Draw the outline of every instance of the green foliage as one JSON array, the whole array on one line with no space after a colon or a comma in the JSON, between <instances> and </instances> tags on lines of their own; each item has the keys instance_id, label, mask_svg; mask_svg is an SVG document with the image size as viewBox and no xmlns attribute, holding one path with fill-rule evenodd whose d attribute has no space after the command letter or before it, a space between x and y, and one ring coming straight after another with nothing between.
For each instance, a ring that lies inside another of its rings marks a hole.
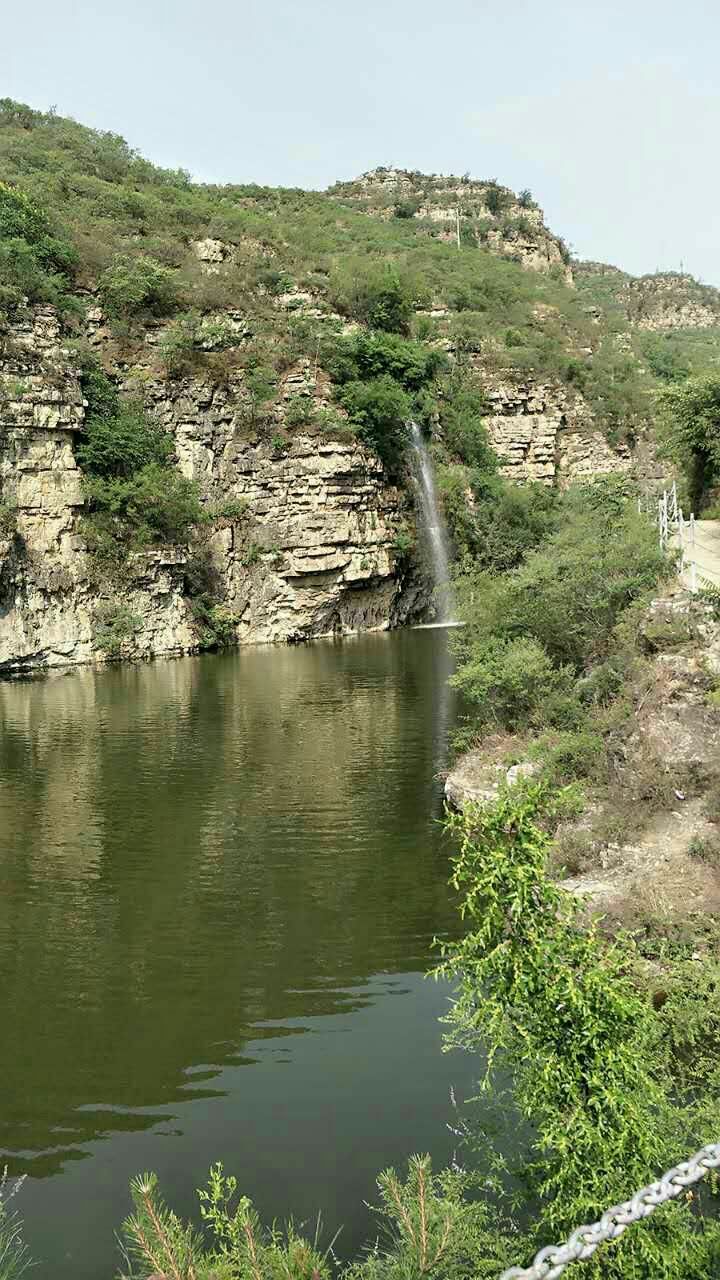
<instances>
[{"instance_id":1,"label":"green foliage","mask_svg":"<svg viewBox=\"0 0 720 1280\"><path fill-rule=\"evenodd\" d=\"M406 425L411 418L424 422L431 416L436 403L433 391L437 379L448 368L444 353L422 343L408 340L395 334L379 332L360 332L337 342L329 355L328 363L337 386L336 397L348 414L350 423L360 437L374 449L391 469L397 469L407 442Z\"/></svg>"},{"instance_id":2,"label":"green foliage","mask_svg":"<svg viewBox=\"0 0 720 1280\"><path fill-rule=\"evenodd\" d=\"M442 352L418 342L409 341L395 334L361 331L338 342L330 358L330 370L335 381L343 383L353 380L370 380L384 376L392 377L407 392L418 392L448 368L448 361Z\"/></svg>"},{"instance_id":3,"label":"green foliage","mask_svg":"<svg viewBox=\"0 0 720 1280\"><path fill-rule=\"evenodd\" d=\"M393 539L392 546L398 564L403 565L408 563L412 557L416 548L416 538L414 530L406 526L401 526L397 531Z\"/></svg>"},{"instance_id":4,"label":"green foliage","mask_svg":"<svg viewBox=\"0 0 720 1280\"><path fill-rule=\"evenodd\" d=\"M172 456L173 444L171 437L148 419L141 405L116 402L117 408L112 413L112 397L101 388L107 416L89 416L81 442L77 449L79 464L88 475L105 479L127 479L143 468L152 465L164 467Z\"/></svg>"},{"instance_id":5,"label":"green foliage","mask_svg":"<svg viewBox=\"0 0 720 1280\"><path fill-rule=\"evenodd\" d=\"M450 499L445 500L452 534L461 556L471 555L478 569L491 572L505 572L518 566L528 553L544 542L557 528L562 515L557 491L538 484L530 484L522 487L505 482L501 477L471 472L465 478L473 498L471 506L465 493L458 497L452 507Z\"/></svg>"},{"instance_id":6,"label":"green foliage","mask_svg":"<svg viewBox=\"0 0 720 1280\"><path fill-rule=\"evenodd\" d=\"M193 526L203 518L196 483L158 462L151 462L125 478L121 476L88 476L84 482L84 493L90 512L102 518L96 522L97 532L115 532L116 538L131 542L135 548L160 543L180 543L185 542Z\"/></svg>"},{"instance_id":7,"label":"green foliage","mask_svg":"<svg viewBox=\"0 0 720 1280\"><path fill-rule=\"evenodd\" d=\"M247 515L249 504L247 499L243 498L228 498L221 502L216 509L214 514L219 517L232 520L239 520L243 518Z\"/></svg>"},{"instance_id":8,"label":"green foliage","mask_svg":"<svg viewBox=\"0 0 720 1280\"><path fill-rule=\"evenodd\" d=\"M471 704L481 725L499 724L508 729L515 730L544 722L543 708L549 697L572 687L572 673L566 668L556 666L541 644L531 636L507 637L489 639L485 646L476 648L451 681Z\"/></svg>"},{"instance_id":9,"label":"green foliage","mask_svg":"<svg viewBox=\"0 0 720 1280\"><path fill-rule=\"evenodd\" d=\"M641 346L642 353L653 374L663 382L669 383L682 382L688 377L691 371L690 363L685 354L672 339L672 335L647 334L643 338Z\"/></svg>"},{"instance_id":10,"label":"green foliage","mask_svg":"<svg viewBox=\"0 0 720 1280\"><path fill-rule=\"evenodd\" d=\"M471 1276L481 1280L493 1280L515 1257L509 1228L505 1228L500 1213L478 1198L478 1190L487 1191L487 1184L458 1169L446 1170L433 1174L429 1157L414 1156L409 1160L407 1177L404 1183L391 1168L378 1177L380 1204L376 1211L380 1219L381 1237L365 1259L353 1264L343 1272L343 1280L420 1280L424 1276L436 1280L466 1280Z\"/></svg>"},{"instance_id":11,"label":"green foliage","mask_svg":"<svg viewBox=\"0 0 720 1280\"><path fill-rule=\"evenodd\" d=\"M75 256L70 245L55 235L48 217L42 208L27 192L0 181L0 307L15 307L25 295L32 301L62 303L68 282L67 278L75 263Z\"/></svg>"},{"instance_id":12,"label":"green foliage","mask_svg":"<svg viewBox=\"0 0 720 1280\"><path fill-rule=\"evenodd\" d=\"M166 1207L158 1193L156 1176L145 1174L130 1184L136 1211L123 1226L123 1234L139 1280L149 1280L151 1275L162 1275L170 1280L328 1280L334 1275L347 1280L466 1280L470 1276L491 1280L513 1259L512 1245L488 1205L478 1202L476 1181L458 1169L433 1173L429 1156L410 1159L404 1181L392 1168L379 1175L378 1239L362 1258L341 1269L331 1265L333 1241L323 1250L317 1237L307 1240L293 1225L264 1227L250 1199L238 1194L237 1179L224 1173L221 1163L211 1167L207 1186L199 1190L200 1210L205 1229L203 1240Z\"/></svg>"},{"instance_id":13,"label":"green foliage","mask_svg":"<svg viewBox=\"0 0 720 1280\"><path fill-rule=\"evenodd\" d=\"M581 920L582 904L554 883L545 870L552 841L548 829L564 797L550 794L544 785L529 783L503 792L494 804L449 817L449 828L460 844L453 866L453 883L460 895L467 930L461 941L443 944L442 975L460 984L450 1018L449 1042L488 1055L484 1089L494 1084L497 1073L511 1073L515 1105L531 1126L522 1176L528 1194L538 1198L538 1243L554 1242L582 1223L591 1221L677 1160L678 1142L701 1145L704 1135L697 1131L699 1117L679 1109L670 1079L664 1076L651 1004L639 994L630 976L632 954L623 939L609 944L596 927ZM720 1227L710 1217L694 1216L686 1205L675 1204L658 1212L649 1222L635 1225L612 1247L602 1249L584 1265L588 1277L670 1279L680 1273L700 1280L711 1273L719 1255Z\"/></svg>"},{"instance_id":14,"label":"green foliage","mask_svg":"<svg viewBox=\"0 0 720 1280\"><path fill-rule=\"evenodd\" d=\"M337 271L331 289L331 300L342 313L367 325L372 329L403 334L409 334L416 302L418 285L411 277L402 274L393 266L372 266L349 263L346 267Z\"/></svg>"},{"instance_id":15,"label":"green foliage","mask_svg":"<svg viewBox=\"0 0 720 1280\"><path fill-rule=\"evenodd\" d=\"M106 420L112 419L118 414L120 407L120 400L117 388L105 372L95 355L86 347L78 344L74 350L75 359L80 371L83 396L87 400L86 421L98 418Z\"/></svg>"},{"instance_id":16,"label":"green foliage","mask_svg":"<svg viewBox=\"0 0 720 1280\"><path fill-rule=\"evenodd\" d=\"M102 274L99 281L100 294L108 314L115 317L134 317L140 315L163 316L173 311L180 301L175 273L169 268L147 255L131 256L127 254L119 254Z\"/></svg>"},{"instance_id":17,"label":"green foliage","mask_svg":"<svg viewBox=\"0 0 720 1280\"><path fill-rule=\"evenodd\" d=\"M327 1253L321 1253L315 1245L296 1232L291 1223L283 1232L275 1226L269 1231L264 1230L250 1199L237 1195L237 1183L235 1177L224 1175L221 1163L211 1167L207 1189L199 1191L202 1217L210 1231L212 1240L208 1261L224 1276L247 1280L328 1280L330 1273Z\"/></svg>"},{"instance_id":18,"label":"green foliage","mask_svg":"<svg viewBox=\"0 0 720 1280\"><path fill-rule=\"evenodd\" d=\"M348 414L351 423L357 430L358 435L376 451L386 464L392 468L396 467L407 441L406 424L412 415L412 402L400 385L389 375L366 381L355 380L346 383L338 391L339 402Z\"/></svg>"},{"instance_id":19,"label":"green foliage","mask_svg":"<svg viewBox=\"0 0 720 1280\"><path fill-rule=\"evenodd\" d=\"M542 765L543 776L554 785L564 785L574 781L602 777L606 769L606 754L603 739L599 734L586 728L567 730L540 740L536 752ZM565 704L566 718L571 719L574 710L577 718L581 720L581 708L576 699ZM548 715L546 707L545 723L557 723L559 719L559 708L555 709L555 716Z\"/></svg>"},{"instance_id":20,"label":"green foliage","mask_svg":"<svg viewBox=\"0 0 720 1280\"><path fill-rule=\"evenodd\" d=\"M600 512L588 512L575 508L576 496L569 496L565 523L537 550L530 553L516 571L498 580L470 570L463 585L468 623L462 646L484 645L490 636L533 636L557 664L572 666L578 673L585 666L604 657L615 626L626 607L653 588L665 566L652 528L628 506L622 518L604 518Z\"/></svg>"},{"instance_id":21,"label":"green foliage","mask_svg":"<svg viewBox=\"0 0 720 1280\"><path fill-rule=\"evenodd\" d=\"M110 659L122 657L126 648L142 625L142 619L121 602L113 605L106 605L97 611L93 635L93 644L95 648L103 650Z\"/></svg>"},{"instance_id":22,"label":"green foliage","mask_svg":"<svg viewBox=\"0 0 720 1280\"><path fill-rule=\"evenodd\" d=\"M198 629L200 648L213 651L232 647L237 643L237 625L240 620L239 615L225 604L212 602L203 596L193 599L192 604L193 619Z\"/></svg>"},{"instance_id":23,"label":"green foliage","mask_svg":"<svg viewBox=\"0 0 720 1280\"><path fill-rule=\"evenodd\" d=\"M693 377L681 384L668 386L661 396L662 436L665 451L685 472L695 510L699 510L706 492L720 478L720 375L712 373Z\"/></svg>"},{"instance_id":24,"label":"green foliage","mask_svg":"<svg viewBox=\"0 0 720 1280\"><path fill-rule=\"evenodd\" d=\"M313 425L315 418L315 406L312 397L299 395L294 397L288 402L285 414L285 422L287 426L293 427Z\"/></svg>"},{"instance_id":25,"label":"green foliage","mask_svg":"<svg viewBox=\"0 0 720 1280\"><path fill-rule=\"evenodd\" d=\"M193 1228L182 1223L175 1213L168 1209L158 1192L156 1174L146 1173L133 1179L130 1188L135 1212L123 1223L123 1237L130 1261L137 1265L137 1275L145 1280L154 1275L165 1275L172 1280L197 1280L196 1261L200 1253L200 1238Z\"/></svg>"},{"instance_id":26,"label":"green foliage","mask_svg":"<svg viewBox=\"0 0 720 1280\"><path fill-rule=\"evenodd\" d=\"M69 244L55 235L47 213L27 192L0 181L0 244L2 251L0 258L0 300L14 302L13 291L24 291L37 301L59 301L61 291L67 283L66 277L74 267L76 256Z\"/></svg>"},{"instance_id":27,"label":"green foliage","mask_svg":"<svg viewBox=\"0 0 720 1280\"><path fill-rule=\"evenodd\" d=\"M508 206L511 200L511 194L507 189L503 188L493 179L487 185L484 194L484 202L489 212L495 216L500 215Z\"/></svg>"},{"instance_id":28,"label":"green foliage","mask_svg":"<svg viewBox=\"0 0 720 1280\"><path fill-rule=\"evenodd\" d=\"M167 326L157 347L166 370L172 377L193 371L205 362L207 352L228 350L239 345L238 333L227 320L204 318L197 312L188 312L178 317Z\"/></svg>"},{"instance_id":29,"label":"green foliage","mask_svg":"<svg viewBox=\"0 0 720 1280\"><path fill-rule=\"evenodd\" d=\"M273 369L257 360L251 360L246 372L245 381L245 387L247 394L251 421L255 423L260 419L266 406L274 399L277 391L277 377Z\"/></svg>"},{"instance_id":30,"label":"green foliage","mask_svg":"<svg viewBox=\"0 0 720 1280\"><path fill-rule=\"evenodd\" d=\"M481 390L469 380L455 374L447 389L445 398L440 405L440 421L446 446L463 463L477 471L492 474L497 468L497 459L489 443L487 432L483 424L483 416L486 410L486 403Z\"/></svg>"}]
</instances>

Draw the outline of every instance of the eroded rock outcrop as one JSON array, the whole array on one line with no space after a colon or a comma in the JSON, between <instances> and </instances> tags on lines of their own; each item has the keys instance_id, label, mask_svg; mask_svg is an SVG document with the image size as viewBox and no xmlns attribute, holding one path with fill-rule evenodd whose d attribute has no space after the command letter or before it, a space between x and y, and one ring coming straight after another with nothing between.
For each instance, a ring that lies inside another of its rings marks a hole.
<instances>
[{"instance_id":1,"label":"eroded rock outcrop","mask_svg":"<svg viewBox=\"0 0 720 1280\"><path fill-rule=\"evenodd\" d=\"M590 409L582 397L557 384L524 381L505 375L492 376L484 373L484 391L490 407L486 422L491 442L501 461L501 473L517 483L533 482L564 487L573 482L594 475L627 472L632 466L633 459L627 445L620 443L613 450L595 425Z\"/></svg>"}]
</instances>

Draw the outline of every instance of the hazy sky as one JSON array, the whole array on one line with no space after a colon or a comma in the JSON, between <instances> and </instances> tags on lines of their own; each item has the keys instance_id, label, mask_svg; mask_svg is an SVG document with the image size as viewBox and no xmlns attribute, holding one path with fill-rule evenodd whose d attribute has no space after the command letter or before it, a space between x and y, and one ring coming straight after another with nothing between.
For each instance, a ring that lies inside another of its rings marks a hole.
<instances>
[{"instance_id":1,"label":"hazy sky","mask_svg":"<svg viewBox=\"0 0 720 1280\"><path fill-rule=\"evenodd\" d=\"M716 160L720 135L720 6L716 0L317 0L40 0L9 4L1 16L0 93L120 134L155 162L188 168L197 179L322 187L380 164L494 177L515 189L531 187L553 229L562 234L580 256L605 260L637 273L683 265L704 280L720 286L720 166Z\"/></svg>"}]
</instances>

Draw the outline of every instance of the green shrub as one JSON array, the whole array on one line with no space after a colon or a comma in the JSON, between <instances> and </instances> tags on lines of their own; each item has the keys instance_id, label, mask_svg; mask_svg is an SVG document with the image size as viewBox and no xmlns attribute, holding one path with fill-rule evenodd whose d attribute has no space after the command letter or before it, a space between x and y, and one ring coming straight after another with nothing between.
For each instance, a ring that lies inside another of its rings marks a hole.
<instances>
[{"instance_id":1,"label":"green shrub","mask_svg":"<svg viewBox=\"0 0 720 1280\"><path fill-rule=\"evenodd\" d=\"M370 380L387 375L397 381L403 389L409 392L417 392L447 369L447 358L441 351L418 342L408 340L396 334L360 331L343 339L336 344L329 361L332 377L338 382L343 383L353 380Z\"/></svg>"},{"instance_id":2,"label":"green shrub","mask_svg":"<svg viewBox=\"0 0 720 1280\"><path fill-rule=\"evenodd\" d=\"M151 462L126 478L97 476L87 477L84 483L84 494L91 512L105 514L113 519L119 537L131 541L134 547L166 542L181 543L186 540L193 525L201 521L202 512L196 483L157 462ZM107 530L111 527L105 520L98 527Z\"/></svg>"},{"instance_id":3,"label":"green shrub","mask_svg":"<svg viewBox=\"0 0 720 1280\"><path fill-rule=\"evenodd\" d=\"M108 376L94 353L85 345L77 344L71 348L76 363L80 369L82 392L87 403L86 414L86 422L94 418L111 419L117 415L120 409L120 400L117 388Z\"/></svg>"},{"instance_id":4,"label":"green shrub","mask_svg":"<svg viewBox=\"0 0 720 1280\"><path fill-rule=\"evenodd\" d=\"M648 334L643 336L642 343L642 353L652 373L662 381L668 383L682 382L689 376L691 369L687 356L679 351L672 341L672 336L668 334Z\"/></svg>"},{"instance_id":5,"label":"green shrub","mask_svg":"<svg viewBox=\"0 0 720 1280\"><path fill-rule=\"evenodd\" d=\"M338 399L360 437L376 451L386 464L392 468L396 467L407 442L406 424L413 414L411 401L400 385L391 377L386 375L364 382L351 380L338 390Z\"/></svg>"},{"instance_id":6,"label":"green shrub","mask_svg":"<svg viewBox=\"0 0 720 1280\"><path fill-rule=\"evenodd\" d=\"M119 404L114 416L90 417L86 423L81 444L76 448L79 464L87 474L107 479L114 478L126 479L150 464L161 466L167 465L173 450L172 438L160 428L149 420L141 406L136 404ZM109 395L106 406L110 409L111 401Z\"/></svg>"},{"instance_id":7,"label":"green shrub","mask_svg":"<svg viewBox=\"0 0 720 1280\"><path fill-rule=\"evenodd\" d=\"M134 1213L122 1226L127 1253L138 1275L161 1272L174 1280L215 1277L219 1280L332 1280L417 1280L421 1277L463 1280L471 1274L479 1280L490 1280L513 1259L511 1248L496 1214L475 1195L479 1181L458 1169L434 1173L428 1156L410 1159L405 1180L388 1168L377 1179L381 1202L377 1210L380 1228L375 1243L358 1260L338 1270L331 1243L323 1250L317 1240L303 1238L292 1224L264 1228L249 1197L239 1195L236 1178L225 1175L221 1163L211 1167L207 1186L198 1192L204 1228L202 1237L167 1208L159 1193L156 1175L146 1173L131 1182Z\"/></svg>"},{"instance_id":8,"label":"green shrub","mask_svg":"<svg viewBox=\"0 0 720 1280\"><path fill-rule=\"evenodd\" d=\"M237 643L237 625L240 620L240 616L225 604L215 602L203 595L192 600L191 605L194 621L199 633L199 646L205 650L217 650L232 647Z\"/></svg>"},{"instance_id":9,"label":"green shrub","mask_svg":"<svg viewBox=\"0 0 720 1280\"><path fill-rule=\"evenodd\" d=\"M60 305L65 301L66 280L59 273L47 270L42 264L33 248L19 238L9 239L0 239L0 308L9 310L18 306L26 296L32 302L45 302Z\"/></svg>"},{"instance_id":10,"label":"green shrub","mask_svg":"<svg viewBox=\"0 0 720 1280\"><path fill-rule=\"evenodd\" d=\"M533 635L558 664L570 664L578 671L589 662L603 658L615 625L624 609L654 586L665 566L653 529L629 509L622 519L603 522L601 518L570 512L568 520L541 548L529 554L522 565L505 580L491 584L476 597L472 620L480 635L492 633Z\"/></svg>"},{"instance_id":11,"label":"green shrub","mask_svg":"<svg viewBox=\"0 0 720 1280\"><path fill-rule=\"evenodd\" d=\"M288 402L285 412L285 422L287 426L292 427L312 425L316 418L315 403L311 396L296 395Z\"/></svg>"},{"instance_id":12,"label":"green shrub","mask_svg":"<svg viewBox=\"0 0 720 1280\"><path fill-rule=\"evenodd\" d=\"M480 724L496 723L507 729L515 730L529 726L540 717L544 703L552 695L569 690L572 686L572 673L566 669L557 667L539 642L531 637L492 639L485 646L475 649L471 658L463 663L450 682L462 691L465 698L474 706Z\"/></svg>"},{"instance_id":13,"label":"green shrub","mask_svg":"<svg viewBox=\"0 0 720 1280\"><path fill-rule=\"evenodd\" d=\"M489 212L495 216L500 215L508 206L511 200L511 193L502 187L493 179L487 185L484 192L484 202Z\"/></svg>"},{"instance_id":14,"label":"green shrub","mask_svg":"<svg viewBox=\"0 0 720 1280\"><path fill-rule=\"evenodd\" d=\"M7 1169L0 1170L0 1280L17 1280L35 1265L23 1237L23 1222L18 1212L9 1206L24 1182L23 1176L13 1184L8 1184Z\"/></svg>"},{"instance_id":15,"label":"green shrub","mask_svg":"<svg viewBox=\"0 0 720 1280\"><path fill-rule=\"evenodd\" d=\"M252 359L246 370L245 383L251 421L255 424L263 414L267 405L274 399L277 391L278 380L274 370L269 366L258 361Z\"/></svg>"},{"instance_id":16,"label":"green shrub","mask_svg":"<svg viewBox=\"0 0 720 1280\"><path fill-rule=\"evenodd\" d=\"M720 841L716 838L710 837L694 836L688 846L688 853L691 858L701 861L716 869L720 869Z\"/></svg>"},{"instance_id":17,"label":"green shrub","mask_svg":"<svg viewBox=\"0 0 720 1280\"><path fill-rule=\"evenodd\" d=\"M406 199L395 204L393 211L395 217L399 219L413 219L420 209L420 201L416 199Z\"/></svg>"},{"instance_id":18,"label":"green shrub","mask_svg":"<svg viewBox=\"0 0 720 1280\"><path fill-rule=\"evenodd\" d=\"M555 785L563 785L576 780L592 778L597 779L605 775L606 767L606 754L603 740L600 735L587 729L580 729L561 733L541 741L538 746L539 757L542 763L544 775Z\"/></svg>"},{"instance_id":19,"label":"green shrub","mask_svg":"<svg viewBox=\"0 0 720 1280\"><path fill-rule=\"evenodd\" d=\"M236 520L241 519L247 515L249 504L248 500L244 498L229 498L223 500L217 507L213 514L218 517L227 519Z\"/></svg>"},{"instance_id":20,"label":"green shrub","mask_svg":"<svg viewBox=\"0 0 720 1280\"><path fill-rule=\"evenodd\" d=\"M707 1125L716 1123L715 1104L678 1097L678 1080L665 1067L652 1005L631 979L635 951L624 938L609 943L595 926L582 919L583 904L555 884L548 873L552 829L565 798L532 781L502 792L496 803L450 817L449 828L458 841L452 881L460 896L465 929L459 941L444 943L440 973L456 985L457 995L450 1016L449 1044L480 1053L486 1064L484 1088L510 1079L515 1105L526 1123L527 1144L515 1169L536 1218L536 1246L564 1238L580 1224L589 1222L677 1160L678 1143L689 1150L702 1143ZM663 1208L649 1223L637 1224L612 1246L600 1249L587 1274L612 1280L642 1277L672 1280L679 1274L700 1278L713 1274L720 1248L720 1230L710 1207L685 1203Z\"/></svg>"},{"instance_id":21,"label":"green shrub","mask_svg":"<svg viewBox=\"0 0 720 1280\"><path fill-rule=\"evenodd\" d=\"M480 476L474 471L469 478L471 489L474 495L471 538L469 548L478 567L484 571L505 572L520 565L529 552L541 545L556 529L562 515L556 491L546 486L535 484L518 486L486 473Z\"/></svg>"},{"instance_id":22,"label":"green shrub","mask_svg":"<svg viewBox=\"0 0 720 1280\"><path fill-rule=\"evenodd\" d=\"M451 380L444 399L440 404L440 421L446 446L461 462L480 472L491 473L497 469L497 458L490 445L486 429L483 424L483 417L487 407L482 391L470 381L456 377Z\"/></svg>"},{"instance_id":23,"label":"green shrub","mask_svg":"<svg viewBox=\"0 0 720 1280\"><path fill-rule=\"evenodd\" d=\"M179 298L176 276L172 270L146 255L130 256L125 253L116 256L111 266L102 273L99 282L100 296L109 315L117 317L133 317L142 314L162 316L172 312L178 304Z\"/></svg>"},{"instance_id":24,"label":"green shrub","mask_svg":"<svg viewBox=\"0 0 720 1280\"><path fill-rule=\"evenodd\" d=\"M409 334L416 304L417 283L409 277L402 274L393 266L377 266L364 263L360 266L350 263L346 268L336 274L331 289L331 299L341 312L373 329L402 334Z\"/></svg>"},{"instance_id":25,"label":"green shrub","mask_svg":"<svg viewBox=\"0 0 720 1280\"><path fill-rule=\"evenodd\" d=\"M667 386L660 399L662 436L665 451L685 472L694 509L699 510L705 493L720 477L720 375L713 373L695 376L680 384Z\"/></svg>"},{"instance_id":26,"label":"green shrub","mask_svg":"<svg viewBox=\"0 0 720 1280\"><path fill-rule=\"evenodd\" d=\"M27 193L4 182L0 182L0 242L22 242L31 248L36 261L40 267L51 272L68 274L76 263L76 256L71 246L54 235L47 214Z\"/></svg>"},{"instance_id":27,"label":"green shrub","mask_svg":"<svg viewBox=\"0 0 720 1280\"><path fill-rule=\"evenodd\" d=\"M103 606L96 614L93 636L93 644L95 648L103 650L109 658L118 658L123 655L127 647L142 626L142 619L123 604Z\"/></svg>"}]
</instances>

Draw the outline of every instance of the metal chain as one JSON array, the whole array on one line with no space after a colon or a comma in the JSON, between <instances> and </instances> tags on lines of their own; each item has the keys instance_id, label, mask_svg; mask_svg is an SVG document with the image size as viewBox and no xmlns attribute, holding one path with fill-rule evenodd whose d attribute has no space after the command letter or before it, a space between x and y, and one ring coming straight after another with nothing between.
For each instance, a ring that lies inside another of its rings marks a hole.
<instances>
[{"instance_id":1,"label":"metal chain","mask_svg":"<svg viewBox=\"0 0 720 1280\"><path fill-rule=\"evenodd\" d=\"M689 1159L670 1170L659 1180L637 1192L632 1199L608 1209L596 1223L577 1228L565 1244L549 1246L539 1250L529 1268L512 1267L503 1273L499 1280L556 1280L571 1262L588 1259L601 1243L618 1238L630 1224L648 1217L657 1207L678 1196L687 1188L704 1177L707 1171L720 1167L720 1143L707 1145Z\"/></svg>"}]
</instances>

